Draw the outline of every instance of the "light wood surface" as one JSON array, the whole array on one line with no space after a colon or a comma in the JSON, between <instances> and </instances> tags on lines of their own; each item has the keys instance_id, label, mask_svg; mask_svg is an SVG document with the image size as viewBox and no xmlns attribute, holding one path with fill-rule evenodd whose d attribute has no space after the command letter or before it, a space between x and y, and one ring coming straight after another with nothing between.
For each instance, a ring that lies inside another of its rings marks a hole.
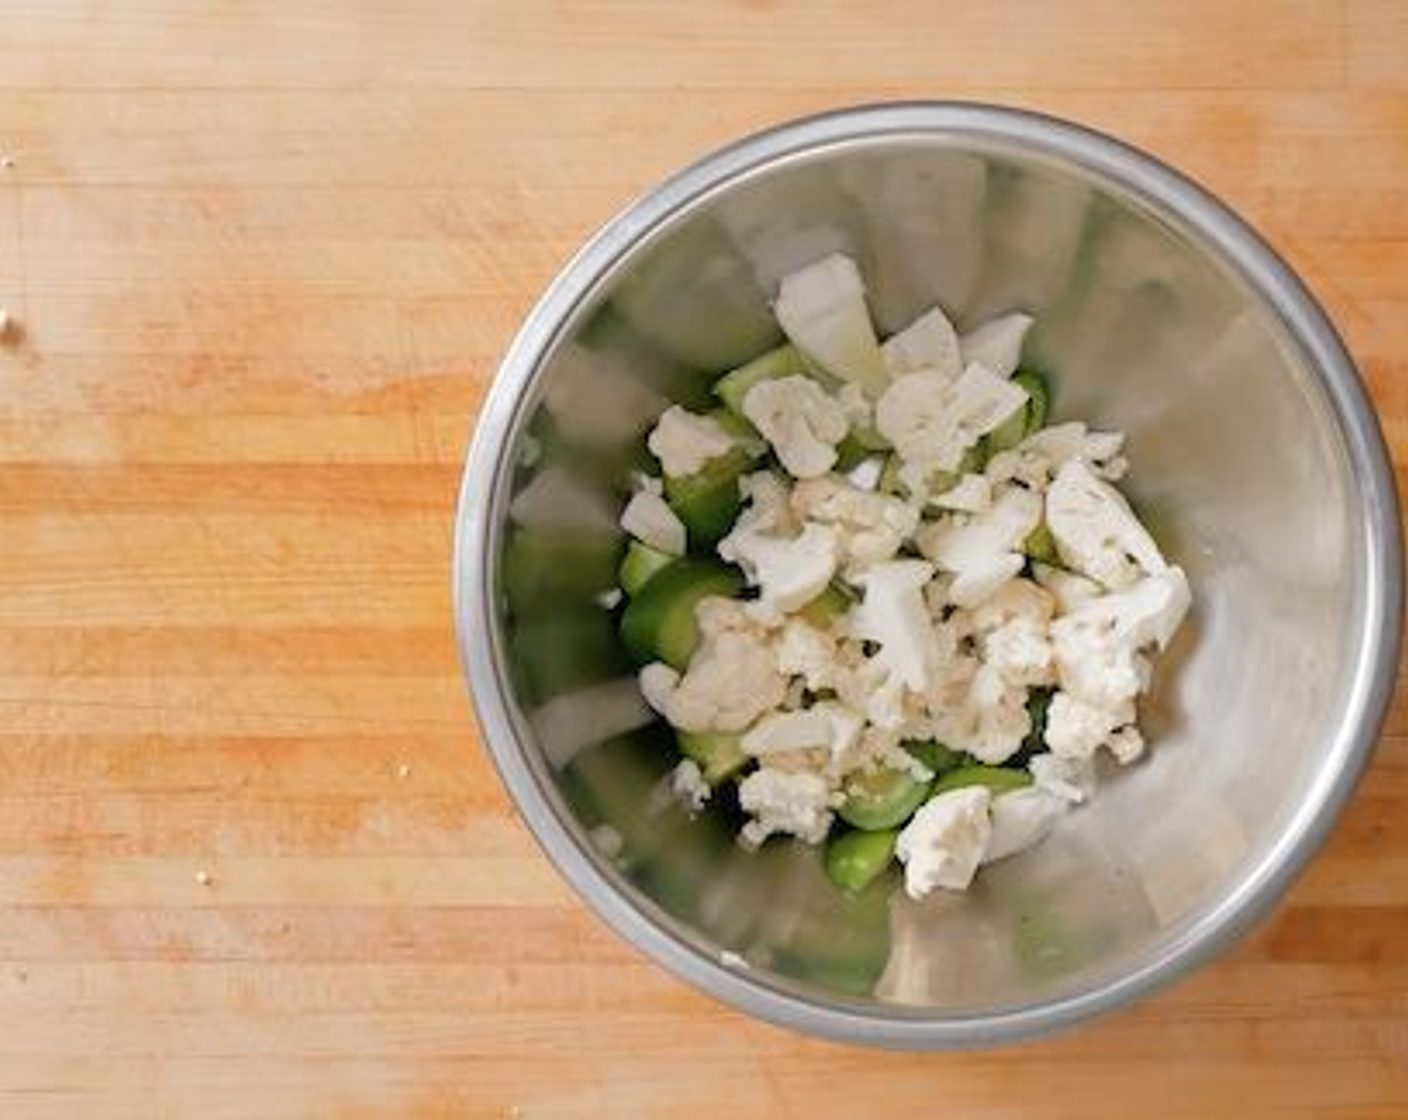
<instances>
[{"instance_id":1,"label":"light wood surface","mask_svg":"<svg viewBox=\"0 0 1408 1120\"><path fill-rule=\"evenodd\" d=\"M805 111L884 97L957 96L1025 104L1081 119L1144 146L1198 177L1254 221L1305 275L1339 322L1370 384L1401 466L1408 444L1408 7L1393 0L894 3L96 3L2 0L0 11L0 218L0 297L24 331L0 358L0 1115L908 1116L992 1112L1233 1114L1297 1110L1403 1115L1408 1108L1408 709L1395 706L1376 763L1330 845L1273 920L1214 967L1131 1011L1056 1040L979 1055L903 1056L842 1049L752 1023L685 988L618 941L558 881L511 810L479 745L453 650L448 591L452 504L466 437L499 355L534 297L588 232L660 176L724 140Z\"/></svg>"}]
</instances>

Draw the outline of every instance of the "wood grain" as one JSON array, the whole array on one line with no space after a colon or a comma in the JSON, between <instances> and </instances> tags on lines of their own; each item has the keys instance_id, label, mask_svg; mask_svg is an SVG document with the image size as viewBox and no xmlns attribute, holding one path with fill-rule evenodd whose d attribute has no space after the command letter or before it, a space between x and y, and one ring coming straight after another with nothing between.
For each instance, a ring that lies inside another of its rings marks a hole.
<instances>
[{"instance_id":1,"label":"wood grain","mask_svg":"<svg viewBox=\"0 0 1408 1120\"><path fill-rule=\"evenodd\" d=\"M1400 471L1408 464L1408 8L1391 0L913 3L315 3L106 4L8 0L0 15L0 206L0 300L23 324L23 338L0 352L0 1013L0 1111L5 1115L371 1115L678 1116L914 1113L1185 1114L1311 1112L1402 1115L1408 1106L1408 711L1396 702L1375 765L1334 839L1271 922L1213 967L1134 1010L1056 1040L979 1055L880 1055L807 1041L740 1018L665 976L607 933L556 878L513 815L478 744L449 633L449 539L458 462L496 361L535 295L592 228L670 169L739 134L806 111L886 97L953 96L1022 103L1108 128L1200 178L1259 226L1309 280L1344 330L1383 416Z\"/></svg>"}]
</instances>

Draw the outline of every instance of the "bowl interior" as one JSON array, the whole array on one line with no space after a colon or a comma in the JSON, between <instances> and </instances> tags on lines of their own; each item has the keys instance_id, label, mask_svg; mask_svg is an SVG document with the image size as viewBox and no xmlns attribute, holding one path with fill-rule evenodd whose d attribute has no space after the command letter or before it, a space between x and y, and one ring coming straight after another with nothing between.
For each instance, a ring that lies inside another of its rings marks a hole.
<instances>
[{"instance_id":1,"label":"bowl interior","mask_svg":"<svg viewBox=\"0 0 1408 1120\"><path fill-rule=\"evenodd\" d=\"M1177 217L1071 160L993 140L937 135L817 148L755 167L634 239L574 307L512 420L503 475L485 522L496 613L488 622L523 749L544 803L616 892L679 942L732 968L748 982L864 1014L953 1020L1075 997L1148 964L1260 873L1329 763L1327 751L1344 716L1364 609L1362 500L1327 393L1275 311ZM1195 609L1140 709L1151 752L1139 765L1107 772L1097 796L1036 850L986 869L970 892L912 904L893 877L850 899L827 884L816 851L775 840L753 855L734 844L737 821L712 811L691 820L660 793L660 780L675 762L668 735L643 707L599 596L613 587L623 541L616 524L632 469L644 465L643 436L668 401L704 403L714 377L779 339L768 305L782 274L833 250L856 257L868 282L873 314L886 333L938 301L964 327L1013 308L1037 315L1025 358L1054 382L1055 417L1126 431L1132 471L1126 487L1168 556L1188 571Z\"/></svg>"}]
</instances>

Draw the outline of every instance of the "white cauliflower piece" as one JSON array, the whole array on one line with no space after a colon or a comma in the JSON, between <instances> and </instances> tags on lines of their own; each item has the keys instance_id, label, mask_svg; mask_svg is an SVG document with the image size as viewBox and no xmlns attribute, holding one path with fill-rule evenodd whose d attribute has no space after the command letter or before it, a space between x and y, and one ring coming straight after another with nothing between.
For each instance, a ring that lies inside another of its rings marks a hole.
<instances>
[{"instance_id":1,"label":"white cauliflower piece","mask_svg":"<svg viewBox=\"0 0 1408 1120\"><path fill-rule=\"evenodd\" d=\"M832 528L808 523L796 538L779 537L745 528L735 530L718 543L717 550L721 557L740 566L751 583L760 589L760 598L749 608L765 618L774 618L802 607L825 589L836 570L839 550L838 535Z\"/></svg>"},{"instance_id":2,"label":"white cauliflower piece","mask_svg":"<svg viewBox=\"0 0 1408 1120\"><path fill-rule=\"evenodd\" d=\"M918 525L919 513L895 497L859 490L833 475L799 482L792 492L792 510L797 517L835 527L839 534L843 562L849 571L857 571L893 558Z\"/></svg>"},{"instance_id":3,"label":"white cauliflower piece","mask_svg":"<svg viewBox=\"0 0 1408 1120\"><path fill-rule=\"evenodd\" d=\"M952 325L941 309L936 306L916 319L907 327L884 342L880 348L886 368L891 378L923 370L933 371L950 381L959 376L963 365L958 337Z\"/></svg>"},{"instance_id":4,"label":"white cauliflower piece","mask_svg":"<svg viewBox=\"0 0 1408 1120\"><path fill-rule=\"evenodd\" d=\"M1180 567L1172 566L1142 580L1127 589L1086 600L1069 613L1070 624L1099 628L1110 640L1138 647L1154 645L1161 649L1166 647L1181 624L1191 603L1191 596L1185 575Z\"/></svg>"},{"instance_id":5,"label":"white cauliflower piece","mask_svg":"<svg viewBox=\"0 0 1408 1120\"><path fill-rule=\"evenodd\" d=\"M790 501L791 492L785 482L772 472L764 470L743 477L740 481L740 492L746 504L734 526L735 530L743 529L760 532L770 532L780 536L792 536L801 528L792 512Z\"/></svg>"},{"instance_id":6,"label":"white cauliflower piece","mask_svg":"<svg viewBox=\"0 0 1408 1120\"><path fill-rule=\"evenodd\" d=\"M988 479L983 475L965 474L949 489L929 497L929 504L944 509L972 513L983 513L992 507L992 488Z\"/></svg>"},{"instance_id":7,"label":"white cauliflower piece","mask_svg":"<svg viewBox=\"0 0 1408 1120\"><path fill-rule=\"evenodd\" d=\"M996 666L981 663L973 675L968 700L969 723L951 733L948 743L969 753L985 764L1000 765L1018 752L1031 729L1031 719L1026 707L1026 688L1007 681Z\"/></svg>"},{"instance_id":8,"label":"white cauliflower piece","mask_svg":"<svg viewBox=\"0 0 1408 1120\"><path fill-rule=\"evenodd\" d=\"M1055 605L1050 595L1029 580L1015 579L1003 586L972 612L971 624L979 642L984 662L998 672L1008 684L1026 687L1046 685L1054 681L1054 655L1047 633Z\"/></svg>"},{"instance_id":9,"label":"white cauliflower piece","mask_svg":"<svg viewBox=\"0 0 1408 1120\"><path fill-rule=\"evenodd\" d=\"M1022 313L1013 313L993 319L961 337L959 342L962 359L965 363L979 363L998 377L1009 378L1018 368L1022 346L1026 335L1034 321L1032 316Z\"/></svg>"},{"instance_id":10,"label":"white cauliflower piece","mask_svg":"<svg viewBox=\"0 0 1408 1120\"><path fill-rule=\"evenodd\" d=\"M876 659L886 670L890 679L916 692L924 692L928 684L928 670L936 651L923 596L923 588L935 571L931 564L917 560L898 560L873 565L856 578L864 593L861 601L850 613L850 631L854 637L880 644Z\"/></svg>"},{"instance_id":11,"label":"white cauliflower piece","mask_svg":"<svg viewBox=\"0 0 1408 1120\"><path fill-rule=\"evenodd\" d=\"M633 495L620 516L620 526L630 535L648 546L673 556L681 556L686 552L687 536L685 526L661 496L652 490L642 488Z\"/></svg>"},{"instance_id":12,"label":"white cauliflower piece","mask_svg":"<svg viewBox=\"0 0 1408 1120\"><path fill-rule=\"evenodd\" d=\"M864 718L843 704L832 701L822 701L809 708L788 712L777 712L766 715L744 734L739 744L745 753L761 758L777 753L807 750L825 750L832 761L851 753L856 746L864 723Z\"/></svg>"},{"instance_id":13,"label":"white cauliflower piece","mask_svg":"<svg viewBox=\"0 0 1408 1120\"><path fill-rule=\"evenodd\" d=\"M1015 855L1037 844L1047 836L1068 807L1067 801L1036 785L1001 794L993 798L990 805L992 827L987 847L981 863L986 864Z\"/></svg>"},{"instance_id":14,"label":"white cauliflower piece","mask_svg":"<svg viewBox=\"0 0 1408 1120\"><path fill-rule=\"evenodd\" d=\"M1109 745L1116 730L1132 722L1134 718L1133 704L1128 702L1115 709L1092 706L1062 691L1054 693L1048 708L1045 741L1053 753L1059 757L1075 759L1090 759L1100 747Z\"/></svg>"},{"instance_id":15,"label":"white cauliflower piece","mask_svg":"<svg viewBox=\"0 0 1408 1120\"><path fill-rule=\"evenodd\" d=\"M665 475L672 477L688 476L697 473L711 460L726 454L733 448L735 441L717 420L711 417L695 414L676 404L665 411L648 437L647 446L659 462Z\"/></svg>"},{"instance_id":16,"label":"white cauliflower piece","mask_svg":"<svg viewBox=\"0 0 1408 1120\"><path fill-rule=\"evenodd\" d=\"M834 817L830 807L831 791L828 782L820 775L805 771L781 771L768 767L762 767L743 778L738 788L740 807L752 818L744 825L740 835L744 845L756 848L769 836L775 833L794 835L808 844L818 844L825 838Z\"/></svg>"},{"instance_id":17,"label":"white cauliflower piece","mask_svg":"<svg viewBox=\"0 0 1408 1120\"><path fill-rule=\"evenodd\" d=\"M1086 461L1093 473L1106 480L1114 480L1123 476L1129 464L1118 454L1124 443L1123 434L1089 431L1084 423L1069 422L1044 428L1034 433L1015 448L994 455L987 463L984 473L994 485L1016 480L1044 493L1053 478L1067 462L1078 459Z\"/></svg>"},{"instance_id":18,"label":"white cauliflower piece","mask_svg":"<svg viewBox=\"0 0 1408 1120\"><path fill-rule=\"evenodd\" d=\"M685 758L675 767L670 776L670 787L672 795L692 813L703 809L711 796L712 791L696 762Z\"/></svg>"},{"instance_id":19,"label":"white cauliflower piece","mask_svg":"<svg viewBox=\"0 0 1408 1120\"><path fill-rule=\"evenodd\" d=\"M1073 459L1061 468L1049 490L1046 505L1047 524L1065 565L1112 589L1124 588L1135 582L1142 573L1156 574L1168 567L1153 540L1135 517L1124 497L1115 488L1095 476L1085 462Z\"/></svg>"},{"instance_id":20,"label":"white cauliflower piece","mask_svg":"<svg viewBox=\"0 0 1408 1120\"><path fill-rule=\"evenodd\" d=\"M801 619L796 617L787 619L781 629L778 641L776 659L777 667L784 675L800 677L806 688L814 692L833 688L837 666L837 646L834 637Z\"/></svg>"},{"instance_id":21,"label":"white cauliflower piece","mask_svg":"<svg viewBox=\"0 0 1408 1120\"><path fill-rule=\"evenodd\" d=\"M680 675L674 668L659 661L646 664L638 673L638 681L642 696L653 710L662 715L668 716L669 703L679 683Z\"/></svg>"},{"instance_id":22,"label":"white cauliflower piece","mask_svg":"<svg viewBox=\"0 0 1408 1120\"><path fill-rule=\"evenodd\" d=\"M1072 611L1082 603L1104 594L1104 590L1100 585L1085 577L1048 564L1036 563L1032 566L1035 581L1052 595L1060 612L1064 614Z\"/></svg>"},{"instance_id":23,"label":"white cauliflower piece","mask_svg":"<svg viewBox=\"0 0 1408 1120\"><path fill-rule=\"evenodd\" d=\"M1019 445L1021 449L1040 456L1058 470L1071 460L1082 459L1092 466L1109 462L1119 455L1125 440L1123 433L1090 431L1083 422L1066 422L1043 428L1029 436Z\"/></svg>"},{"instance_id":24,"label":"white cauliflower piece","mask_svg":"<svg viewBox=\"0 0 1408 1120\"><path fill-rule=\"evenodd\" d=\"M969 364L955 380L932 371L907 374L894 380L876 404L875 425L907 465L921 465L928 470L955 470L964 452L988 432L999 426L1028 400L1028 394L1022 388L975 363Z\"/></svg>"},{"instance_id":25,"label":"white cauliflower piece","mask_svg":"<svg viewBox=\"0 0 1408 1120\"><path fill-rule=\"evenodd\" d=\"M773 635L746 612L741 604L727 599L711 597L702 600L696 608L701 640L687 668L672 690L667 690L664 675L655 671L650 681L642 681L642 691L649 687L648 700L678 729L691 732L741 732L765 712L779 706L785 697L787 680L777 669Z\"/></svg>"},{"instance_id":26,"label":"white cauliflower piece","mask_svg":"<svg viewBox=\"0 0 1408 1120\"><path fill-rule=\"evenodd\" d=\"M857 383L871 396L879 393L886 379L885 366L864 299L864 285L855 262L842 254L832 254L782 278L774 310L781 328L798 348L836 378Z\"/></svg>"},{"instance_id":27,"label":"white cauliflower piece","mask_svg":"<svg viewBox=\"0 0 1408 1120\"><path fill-rule=\"evenodd\" d=\"M1041 520L1042 504L1039 496L1021 487L1013 486L1003 492L987 512L966 517L955 515L926 526L916 537L920 552L940 568L956 575L949 592L951 601L961 607L973 607L1019 573L1025 562L1021 549L1025 539Z\"/></svg>"},{"instance_id":28,"label":"white cauliflower piece","mask_svg":"<svg viewBox=\"0 0 1408 1120\"><path fill-rule=\"evenodd\" d=\"M1051 625L1051 636L1061 687L1074 696L1097 707L1116 708L1147 688L1150 664L1138 651L1149 646L1165 647L1182 621L1191 600L1182 569L1174 567L1143 580L1126 590L1085 600Z\"/></svg>"},{"instance_id":29,"label":"white cauliflower piece","mask_svg":"<svg viewBox=\"0 0 1408 1120\"><path fill-rule=\"evenodd\" d=\"M873 422L873 403L860 386L852 382L847 382L836 390L836 400L841 406L851 427L870 427Z\"/></svg>"},{"instance_id":30,"label":"white cauliflower piece","mask_svg":"<svg viewBox=\"0 0 1408 1120\"><path fill-rule=\"evenodd\" d=\"M905 888L909 896L917 900L924 898L936 888L964 890L969 886L987 848L991 836L990 791L980 785L952 790L936 796L922 806L897 837L895 855L905 867Z\"/></svg>"},{"instance_id":31,"label":"white cauliflower piece","mask_svg":"<svg viewBox=\"0 0 1408 1120\"><path fill-rule=\"evenodd\" d=\"M742 405L745 416L772 446L785 469L796 479L814 478L824 474L836 463L836 445L848 434L849 424L842 406L810 377L796 375L761 382L748 391Z\"/></svg>"},{"instance_id":32,"label":"white cauliflower piece","mask_svg":"<svg viewBox=\"0 0 1408 1120\"><path fill-rule=\"evenodd\" d=\"M1144 739L1137 726L1133 723L1118 729L1110 736L1107 746L1120 764L1129 764L1141 756L1144 750Z\"/></svg>"}]
</instances>

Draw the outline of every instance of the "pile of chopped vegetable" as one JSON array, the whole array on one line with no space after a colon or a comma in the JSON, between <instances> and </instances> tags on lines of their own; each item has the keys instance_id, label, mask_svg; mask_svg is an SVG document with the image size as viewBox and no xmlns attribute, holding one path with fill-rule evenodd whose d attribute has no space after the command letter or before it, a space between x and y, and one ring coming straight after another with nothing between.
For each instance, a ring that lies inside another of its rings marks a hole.
<instances>
[{"instance_id":1,"label":"pile of chopped vegetable","mask_svg":"<svg viewBox=\"0 0 1408 1120\"><path fill-rule=\"evenodd\" d=\"M859 891L899 860L910 895L967 888L980 866L1028 848L1095 789L1093 759L1102 749L1124 764L1143 753L1135 700L1150 686L1152 655L1168 646L1191 598L1182 569L1169 565L1114 483L1126 474L1122 435L1049 420L1048 384L1020 363L1030 316L1010 313L961 335L937 306L882 343L876 336L855 262L834 254L783 279L774 312L789 342L722 376L713 389L719 405L707 414L670 406L647 439L661 473L640 477L620 522L633 539L620 568L622 642L639 665L641 693L674 729L682 759L672 775L673 790L697 810L725 783L736 783L746 846L780 833L827 847L826 868L839 887Z\"/></svg>"}]
</instances>

